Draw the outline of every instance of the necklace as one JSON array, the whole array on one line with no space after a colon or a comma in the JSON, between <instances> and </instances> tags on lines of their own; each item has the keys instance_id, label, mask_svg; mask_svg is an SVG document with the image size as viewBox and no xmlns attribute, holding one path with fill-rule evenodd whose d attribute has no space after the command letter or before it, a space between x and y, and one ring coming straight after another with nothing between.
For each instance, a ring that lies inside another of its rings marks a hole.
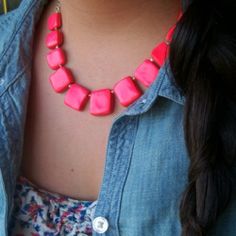
<instances>
[{"instance_id":1,"label":"necklace","mask_svg":"<svg viewBox=\"0 0 236 236\"><path fill-rule=\"evenodd\" d=\"M64 51L61 47L63 43L62 22L62 18L60 1L58 1L55 12L50 15L47 22L50 32L47 34L45 42L47 47L51 49L47 55L47 62L49 67L56 71L50 75L49 80L50 83L55 92L60 93L66 91L64 100L64 104L78 111L82 111L87 103L89 102L89 113L95 116L102 116L110 114L114 111L115 98L117 98L121 105L126 107L135 102L143 93L137 83L142 83L145 87L149 87L157 77L160 67L164 64L169 52L169 47L176 24L171 27L167 33L164 41L158 44L151 52L151 56L149 59L145 59L137 68L132 76L127 76L116 82L112 89L108 88L104 88L92 91L75 81L71 72L65 65L67 59ZM177 19L178 20L181 16L181 12Z\"/></svg>"}]
</instances>

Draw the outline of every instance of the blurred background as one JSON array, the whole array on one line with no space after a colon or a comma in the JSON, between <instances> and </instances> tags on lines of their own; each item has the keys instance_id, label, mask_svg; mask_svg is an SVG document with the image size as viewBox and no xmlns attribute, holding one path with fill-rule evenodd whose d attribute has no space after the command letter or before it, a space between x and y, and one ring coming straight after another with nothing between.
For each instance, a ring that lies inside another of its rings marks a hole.
<instances>
[{"instance_id":1,"label":"blurred background","mask_svg":"<svg viewBox=\"0 0 236 236\"><path fill-rule=\"evenodd\" d=\"M4 1L6 6L7 4L7 10L10 11L15 9L20 4L21 0L0 0L0 14L4 14Z\"/></svg>"}]
</instances>

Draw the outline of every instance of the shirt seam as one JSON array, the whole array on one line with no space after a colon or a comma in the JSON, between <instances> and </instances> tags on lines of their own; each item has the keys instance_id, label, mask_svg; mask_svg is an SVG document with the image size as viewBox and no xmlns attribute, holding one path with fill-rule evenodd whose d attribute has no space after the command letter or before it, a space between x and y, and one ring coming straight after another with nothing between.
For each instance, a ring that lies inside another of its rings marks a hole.
<instances>
[{"instance_id":1,"label":"shirt seam","mask_svg":"<svg viewBox=\"0 0 236 236\"><path fill-rule=\"evenodd\" d=\"M120 193L118 201L119 205L117 208L117 214L115 220L115 224L117 231L118 235L121 235L120 226L119 222L121 213L121 204L122 202L124 189L128 178L128 176L130 172L131 165L133 157L134 146L136 142L137 134L140 121L140 115L136 116L134 116L135 120L135 133L134 132L132 138L133 140L132 147L130 151L130 157L128 162L127 165L128 168L127 169L123 182L120 189L121 195ZM131 122L134 122L134 121L131 120Z\"/></svg>"},{"instance_id":2,"label":"shirt seam","mask_svg":"<svg viewBox=\"0 0 236 236\"><path fill-rule=\"evenodd\" d=\"M23 15L20 22L17 24L16 28L12 34L10 38L9 43L7 45L5 51L4 49L0 57L0 61L3 61L4 56L6 55L9 49L12 44L13 41L20 29L25 21L26 17L27 17L29 12L37 3L37 1L33 2L26 8L26 10ZM18 8L20 8L22 3L21 1L21 3Z\"/></svg>"},{"instance_id":3,"label":"shirt seam","mask_svg":"<svg viewBox=\"0 0 236 236\"><path fill-rule=\"evenodd\" d=\"M25 64L27 65L21 69L23 70L18 71L20 72L15 75L15 79L14 79L9 83L6 85L5 90L4 88L0 94L0 98L2 98L2 97L6 92L12 85L13 84L19 80L21 75L24 74L26 70L30 67L29 64Z\"/></svg>"}]
</instances>

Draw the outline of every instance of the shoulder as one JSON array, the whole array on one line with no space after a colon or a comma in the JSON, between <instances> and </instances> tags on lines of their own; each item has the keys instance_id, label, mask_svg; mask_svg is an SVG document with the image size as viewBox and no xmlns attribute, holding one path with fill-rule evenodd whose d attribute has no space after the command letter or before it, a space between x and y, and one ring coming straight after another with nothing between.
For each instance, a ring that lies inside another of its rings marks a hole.
<instances>
[{"instance_id":1,"label":"shoulder","mask_svg":"<svg viewBox=\"0 0 236 236\"><path fill-rule=\"evenodd\" d=\"M9 86L13 83L18 76L17 75L24 71L26 67L28 67L31 61L31 52L32 48L33 38L34 29L43 9L44 4L48 1L44 0L21 0L18 6L14 9L3 15L0 15L0 72L0 95L4 93Z\"/></svg>"},{"instance_id":2,"label":"shoulder","mask_svg":"<svg viewBox=\"0 0 236 236\"><path fill-rule=\"evenodd\" d=\"M31 33L31 31L30 31L32 27L39 17L39 16L44 4L48 1L44 0L13 0L11 4L8 4L8 13L6 14L1 14L0 17L0 33L1 31L0 38L0 59L1 61L2 57L6 52L11 45L13 43L17 36L24 36L25 32Z\"/></svg>"}]
</instances>

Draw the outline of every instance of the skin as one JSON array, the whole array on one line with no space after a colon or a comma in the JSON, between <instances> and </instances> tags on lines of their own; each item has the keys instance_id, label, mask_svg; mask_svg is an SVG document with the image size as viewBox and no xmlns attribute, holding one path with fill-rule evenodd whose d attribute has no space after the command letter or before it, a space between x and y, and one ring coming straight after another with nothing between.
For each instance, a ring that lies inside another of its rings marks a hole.
<instances>
[{"instance_id":1,"label":"skin","mask_svg":"<svg viewBox=\"0 0 236 236\"><path fill-rule=\"evenodd\" d=\"M121 106L116 99L115 111L112 115L96 117L89 114L88 106L81 112L76 111L64 105L64 94L58 94L54 92L47 78L52 72L47 65L45 56L48 51L44 43L45 37L48 32L46 25L47 17L54 11L56 2L52 0L45 10L40 20L35 33L33 69L25 129L24 148L21 170L24 175L40 187L52 192L59 193L82 200L97 200L102 180L105 163L107 139L113 119L121 113L126 108ZM179 1L153 0L99 0L68 0L62 0L63 30L65 37L64 47L68 57L67 67L71 68L76 80L91 90L106 88L112 88L117 81L127 75L132 75L136 67L146 58L150 58L150 53L157 43L162 42L168 30L176 21L180 5ZM146 91L144 87L140 85L141 90Z\"/></svg>"}]
</instances>

